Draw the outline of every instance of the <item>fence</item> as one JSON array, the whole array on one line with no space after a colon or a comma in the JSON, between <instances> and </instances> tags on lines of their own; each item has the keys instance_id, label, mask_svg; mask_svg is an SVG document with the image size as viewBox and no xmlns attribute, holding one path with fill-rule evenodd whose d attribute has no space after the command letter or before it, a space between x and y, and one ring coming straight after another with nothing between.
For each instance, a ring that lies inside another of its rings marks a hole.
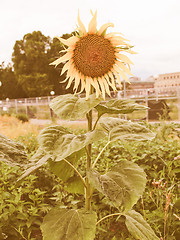
<instances>
[{"instance_id":1,"label":"fence","mask_svg":"<svg viewBox=\"0 0 180 240\"><path fill-rule=\"evenodd\" d=\"M118 99L129 98L147 106L150 106L150 103L158 103L161 101L165 102L169 110L169 114L172 116L171 119L176 120L180 120L180 87L170 87L172 88L154 89L156 88L146 89L128 90L118 91L116 96ZM45 97L28 98L18 99L12 99L0 100L0 114L4 113L4 112L17 114L22 113L26 114L29 118L46 119L52 118L52 112L49 107L50 101L56 96L49 96ZM162 109L155 108L157 109L152 109L145 111L143 116L141 118L149 119L150 111L162 112Z\"/></svg>"}]
</instances>

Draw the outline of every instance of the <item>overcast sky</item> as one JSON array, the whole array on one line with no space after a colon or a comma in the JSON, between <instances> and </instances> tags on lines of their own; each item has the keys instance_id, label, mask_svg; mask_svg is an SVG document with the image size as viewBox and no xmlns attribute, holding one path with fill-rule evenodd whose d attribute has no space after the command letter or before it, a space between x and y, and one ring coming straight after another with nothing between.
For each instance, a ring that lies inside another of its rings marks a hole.
<instances>
[{"instance_id":1,"label":"overcast sky","mask_svg":"<svg viewBox=\"0 0 180 240\"><path fill-rule=\"evenodd\" d=\"M0 0L0 20L1 24L0 45L0 63L4 60L6 64L11 61L12 52L16 40L21 40L26 33L40 30L43 34L52 38L57 35L60 36L65 33L71 33L76 28L77 22L77 14L79 8L81 20L87 28L89 22L91 18L90 9L97 12L98 29L103 24L107 22L113 22L115 26L107 31L113 31L122 32L134 47L134 51L139 53L129 57L134 63L132 70L133 74L144 80L151 75L174 72L180 72L180 1L178 0L92 0L31 0L27 1L23 0Z\"/></svg>"}]
</instances>

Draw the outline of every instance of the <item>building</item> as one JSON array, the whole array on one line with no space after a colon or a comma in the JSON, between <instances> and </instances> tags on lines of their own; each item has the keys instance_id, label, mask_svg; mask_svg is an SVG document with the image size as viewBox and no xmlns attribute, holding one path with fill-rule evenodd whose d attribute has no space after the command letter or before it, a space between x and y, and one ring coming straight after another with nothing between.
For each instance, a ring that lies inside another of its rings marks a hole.
<instances>
[{"instance_id":1,"label":"building","mask_svg":"<svg viewBox=\"0 0 180 240\"><path fill-rule=\"evenodd\" d=\"M174 72L176 73L172 73L160 74L155 77L154 78L155 82L154 86L156 89L160 89L163 90L164 88L168 89L176 87L180 87L180 72Z\"/></svg>"},{"instance_id":2,"label":"building","mask_svg":"<svg viewBox=\"0 0 180 240\"><path fill-rule=\"evenodd\" d=\"M139 77L131 77L130 76L129 81L131 84L128 85L128 90L131 90L144 89L154 88L154 83L155 81L153 77L149 77L146 81L142 81Z\"/></svg>"}]
</instances>

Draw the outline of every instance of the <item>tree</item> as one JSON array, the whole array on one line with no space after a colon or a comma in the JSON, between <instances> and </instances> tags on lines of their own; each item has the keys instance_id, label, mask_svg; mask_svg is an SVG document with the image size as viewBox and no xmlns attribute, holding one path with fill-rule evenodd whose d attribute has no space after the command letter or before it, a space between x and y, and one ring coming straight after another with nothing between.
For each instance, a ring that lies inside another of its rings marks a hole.
<instances>
[{"instance_id":1,"label":"tree","mask_svg":"<svg viewBox=\"0 0 180 240\"><path fill-rule=\"evenodd\" d=\"M52 89L54 90L56 95L62 95L68 93L72 93L73 91L71 86L69 89L66 89L66 87L67 83L62 83L64 79L65 81L66 75L66 73L60 76L61 71L63 66L63 64L59 64L55 69L54 66L48 66L48 74L49 80L53 85L54 88ZM54 39L50 42L50 46L47 52L47 56L49 60L49 63L53 62L55 59L59 57L59 52L65 48L57 38L52 38ZM73 35L71 34L63 34L62 37L66 39Z\"/></svg>"},{"instance_id":2,"label":"tree","mask_svg":"<svg viewBox=\"0 0 180 240\"><path fill-rule=\"evenodd\" d=\"M45 36L39 31L34 31L33 33L29 33L24 36L22 40L16 41L14 47L14 51L12 56L12 60L14 64L14 69L17 80L28 97L33 97L37 96L48 95L52 88L52 86L47 75L47 71L46 69L48 65L47 50L49 46L50 38Z\"/></svg>"},{"instance_id":3,"label":"tree","mask_svg":"<svg viewBox=\"0 0 180 240\"><path fill-rule=\"evenodd\" d=\"M25 97L27 97L26 96L20 85L18 83L13 70L11 64L8 64L6 68L3 62L2 63L0 66L0 79L1 83L0 90L0 99L12 98Z\"/></svg>"},{"instance_id":4,"label":"tree","mask_svg":"<svg viewBox=\"0 0 180 240\"><path fill-rule=\"evenodd\" d=\"M15 75L19 84L23 87L22 88L28 97L32 97L49 95L51 90L55 90L55 94L64 94L72 91L72 89L66 90L65 87L66 84L60 84L59 82L65 80L66 74L60 77L60 72L63 64L56 69L48 64L55 60L55 58L59 56L59 51L63 49L63 47L60 42L56 39L51 40L50 37L46 37L39 31L35 31L27 34L23 38L23 40L19 40L15 42L12 58ZM71 35L69 34L65 34L61 37L67 38Z\"/></svg>"}]
</instances>

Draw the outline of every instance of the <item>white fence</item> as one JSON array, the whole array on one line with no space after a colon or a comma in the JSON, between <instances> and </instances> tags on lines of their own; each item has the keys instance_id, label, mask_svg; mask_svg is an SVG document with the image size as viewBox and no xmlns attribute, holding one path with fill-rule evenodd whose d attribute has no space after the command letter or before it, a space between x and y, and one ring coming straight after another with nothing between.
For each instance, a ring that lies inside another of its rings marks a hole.
<instances>
[{"instance_id":1,"label":"white fence","mask_svg":"<svg viewBox=\"0 0 180 240\"><path fill-rule=\"evenodd\" d=\"M45 97L26 98L18 99L12 99L0 100L0 114L3 112L12 112L16 114L20 113L24 113L30 117L35 118L41 118L41 114L43 111L47 113L45 118L51 118L52 116L52 112L49 107L49 104L52 99L57 96L47 96ZM178 87L173 87L169 88L157 89L154 88L146 89L128 90L118 91L116 96L112 94L113 97L116 97L120 99L123 98L130 98L142 103L148 106L148 101L158 101L163 99L168 101L170 100L175 101L177 112L177 119L175 120L180 120L180 88ZM148 118L148 110L145 117Z\"/></svg>"}]
</instances>

